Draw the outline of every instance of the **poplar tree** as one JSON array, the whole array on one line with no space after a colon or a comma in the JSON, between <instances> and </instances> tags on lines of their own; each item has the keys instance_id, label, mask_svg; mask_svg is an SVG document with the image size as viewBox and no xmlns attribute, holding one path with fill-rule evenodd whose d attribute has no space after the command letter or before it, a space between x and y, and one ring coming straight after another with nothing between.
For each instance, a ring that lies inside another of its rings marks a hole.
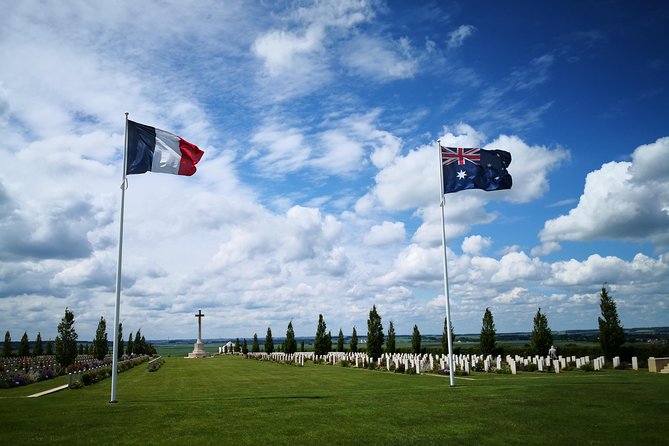
<instances>
[{"instance_id":1,"label":"poplar tree","mask_svg":"<svg viewBox=\"0 0 669 446\"><path fill-rule=\"evenodd\" d=\"M385 352L391 354L395 353L396 347L395 335L395 331L394 326L392 321L390 321L389 326L387 338L385 346Z\"/></svg>"},{"instance_id":2,"label":"poplar tree","mask_svg":"<svg viewBox=\"0 0 669 446\"><path fill-rule=\"evenodd\" d=\"M133 350L134 354L139 355L145 354L144 353L144 347L142 343L142 340L141 329L138 329L135 335L135 337L133 343Z\"/></svg>"},{"instance_id":3,"label":"poplar tree","mask_svg":"<svg viewBox=\"0 0 669 446\"><path fill-rule=\"evenodd\" d=\"M274 346L272 334L271 329L272 328L268 327L264 345L265 351L268 355L274 352Z\"/></svg>"},{"instance_id":4,"label":"poplar tree","mask_svg":"<svg viewBox=\"0 0 669 446\"><path fill-rule=\"evenodd\" d=\"M260 352L259 342L257 334L258 333L254 333L252 347L252 353L256 353Z\"/></svg>"},{"instance_id":5,"label":"poplar tree","mask_svg":"<svg viewBox=\"0 0 669 446\"><path fill-rule=\"evenodd\" d=\"M64 368L73 365L77 355L77 340L78 336L74 328L74 317L73 312L66 308L64 316L58 326L58 335L56 338L55 354L57 362Z\"/></svg>"},{"instance_id":6,"label":"poplar tree","mask_svg":"<svg viewBox=\"0 0 669 446\"><path fill-rule=\"evenodd\" d=\"M412 345L413 353L418 355L421 351L421 336L418 328L415 324L413 328L412 341Z\"/></svg>"},{"instance_id":7,"label":"poplar tree","mask_svg":"<svg viewBox=\"0 0 669 446\"><path fill-rule=\"evenodd\" d=\"M352 334L350 344L350 351L353 353L358 352L358 341L357 332L355 326L354 326L352 330Z\"/></svg>"},{"instance_id":8,"label":"poplar tree","mask_svg":"<svg viewBox=\"0 0 669 446\"><path fill-rule=\"evenodd\" d=\"M601 288L600 301L601 317L598 317L599 331L599 338L601 347L605 357L610 360L615 356L619 356L621 347L625 341L624 332L617 313L617 309L615 301L610 297L605 286Z\"/></svg>"},{"instance_id":9,"label":"poplar tree","mask_svg":"<svg viewBox=\"0 0 669 446\"><path fill-rule=\"evenodd\" d=\"M533 330L531 336L531 346L535 354L540 355L547 355L549 350L553 343L553 336L550 327L549 329L546 315L542 313L540 307L539 307L533 321Z\"/></svg>"},{"instance_id":10,"label":"poplar tree","mask_svg":"<svg viewBox=\"0 0 669 446\"><path fill-rule=\"evenodd\" d=\"M236 338L236 342L234 347L234 351L236 352L240 352L241 350L240 338Z\"/></svg>"},{"instance_id":11,"label":"poplar tree","mask_svg":"<svg viewBox=\"0 0 669 446\"><path fill-rule=\"evenodd\" d=\"M6 331L5 338L4 336L3 351L3 356L5 357L9 357L12 355L11 340L11 336L9 331Z\"/></svg>"},{"instance_id":12,"label":"poplar tree","mask_svg":"<svg viewBox=\"0 0 669 446\"><path fill-rule=\"evenodd\" d=\"M314 345L314 351L316 355L326 355L329 351L331 347L331 344L328 339L328 335L326 333L326 324L322 314L319 314L319 320L318 322Z\"/></svg>"},{"instance_id":13,"label":"poplar tree","mask_svg":"<svg viewBox=\"0 0 669 446\"><path fill-rule=\"evenodd\" d=\"M480 338L480 346L481 350L484 355L491 354L494 352L496 344L496 331L492 314L489 308L486 308L483 318L482 322L482 326Z\"/></svg>"},{"instance_id":14,"label":"poplar tree","mask_svg":"<svg viewBox=\"0 0 669 446\"><path fill-rule=\"evenodd\" d=\"M46 345L45 354L46 355L52 355L54 354L53 349L53 344L51 340L48 340Z\"/></svg>"},{"instance_id":15,"label":"poplar tree","mask_svg":"<svg viewBox=\"0 0 669 446\"><path fill-rule=\"evenodd\" d=\"M341 327L338 336L338 338L336 350L338 352L344 352L344 336Z\"/></svg>"},{"instance_id":16,"label":"poplar tree","mask_svg":"<svg viewBox=\"0 0 669 446\"><path fill-rule=\"evenodd\" d=\"M248 354L248 347L246 338L243 339L242 348L242 353L244 354Z\"/></svg>"},{"instance_id":17,"label":"poplar tree","mask_svg":"<svg viewBox=\"0 0 669 446\"><path fill-rule=\"evenodd\" d=\"M41 356L44 354L41 336L42 335L39 331L35 340L34 350L33 354L36 356Z\"/></svg>"},{"instance_id":18,"label":"poplar tree","mask_svg":"<svg viewBox=\"0 0 669 446\"><path fill-rule=\"evenodd\" d=\"M122 323L119 323L117 341L118 345L117 350L117 359L119 359L122 357L124 350L124 342L122 332Z\"/></svg>"},{"instance_id":19,"label":"poplar tree","mask_svg":"<svg viewBox=\"0 0 669 446\"><path fill-rule=\"evenodd\" d=\"M287 328L286 334L286 338L284 342L285 346L284 350L286 354L291 354L297 352L297 342L295 338L295 335L292 323L292 321L290 321Z\"/></svg>"},{"instance_id":20,"label":"poplar tree","mask_svg":"<svg viewBox=\"0 0 669 446\"><path fill-rule=\"evenodd\" d=\"M441 342L443 355L444 354L448 354L448 340L447 336L448 324L447 317L444 317L444 323ZM452 324L450 328L451 332L451 341L453 342L455 341L455 337L454 330Z\"/></svg>"},{"instance_id":21,"label":"poplar tree","mask_svg":"<svg viewBox=\"0 0 669 446\"><path fill-rule=\"evenodd\" d=\"M96 330L96 335L93 344L93 354L96 359L100 360L104 359L108 352L108 336L106 330L106 322L104 318L105 317L101 317Z\"/></svg>"},{"instance_id":22,"label":"poplar tree","mask_svg":"<svg viewBox=\"0 0 669 446\"><path fill-rule=\"evenodd\" d=\"M305 341L303 340L301 340L300 347L300 352L305 352Z\"/></svg>"},{"instance_id":23,"label":"poplar tree","mask_svg":"<svg viewBox=\"0 0 669 446\"><path fill-rule=\"evenodd\" d=\"M126 348L126 355L132 355L134 352L133 338L133 334L131 331L129 334L128 342Z\"/></svg>"},{"instance_id":24,"label":"poplar tree","mask_svg":"<svg viewBox=\"0 0 669 446\"><path fill-rule=\"evenodd\" d=\"M24 332L24 333L21 339L18 352L18 355L22 357L29 356L30 356L30 352L29 343L27 332Z\"/></svg>"},{"instance_id":25,"label":"poplar tree","mask_svg":"<svg viewBox=\"0 0 669 446\"><path fill-rule=\"evenodd\" d=\"M367 344L367 354L376 360L381 356L383 349L384 337L382 324L382 320L376 309L375 304L370 311L367 323L368 327Z\"/></svg>"}]
</instances>

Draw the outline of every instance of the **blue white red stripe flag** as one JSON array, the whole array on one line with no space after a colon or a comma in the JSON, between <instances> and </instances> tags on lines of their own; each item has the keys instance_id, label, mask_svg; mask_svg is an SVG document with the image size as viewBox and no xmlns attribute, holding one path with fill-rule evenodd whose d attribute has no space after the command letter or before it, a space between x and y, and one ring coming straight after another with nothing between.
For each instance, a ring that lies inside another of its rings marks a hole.
<instances>
[{"instance_id":1,"label":"blue white red stripe flag","mask_svg":"<svg viewBox=\"0 0 669 446\"><path fill-rule=\"evenodd\" d=\"M501 150L487 150L476 148L466 148L444 147L440 145L443 171L443 193L451 193L469 189L482 189L487 191L509 189L512 185L512 178L507 169L511 161L511 153Z\"/></svg>"},{"instance_id":2,"label":"blue white red stripe flag","mask_svg":"<svg viewBox=\"0 0 669 446\"><path fill-rule=\"evenodd\" d=\"M196 172L196 165L205 153L195 145L172 133L132 121L128 120L127 165L126 174L142 174L148 171L190 176Z\"/></svg>"}]
</instances>

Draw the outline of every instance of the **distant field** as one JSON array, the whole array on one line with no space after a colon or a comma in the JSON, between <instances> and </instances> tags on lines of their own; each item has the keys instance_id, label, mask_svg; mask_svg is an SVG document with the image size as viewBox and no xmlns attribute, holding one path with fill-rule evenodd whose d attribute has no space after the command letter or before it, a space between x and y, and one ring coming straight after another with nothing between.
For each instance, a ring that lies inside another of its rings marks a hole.
<instances>
[{"instance_id":1,"label":"distant field","mask_svg":"<svg viewBox=\"0 0 669 446\"><path fill-rule=\"evenodd\" d=\"M87 445L114 444L221 445L370 444L374 445L513 444L563 445L568 444L665 444L669 433L669 376L641 371L572 372L556 374L525 373L517 375L474 374L468 379L456 378L456 388L449 388L447 377L432 375L414 376L308 363L304 368L244 359L237 356L217 356L209 359L191 360L170 356L159 371L151 373L142 365L119 375L118 403L109 405L110 380L79 390L68 390L37 399L20 397L43 389L48 383L0 391L0 445L63 444Z\"/></svg>"}]
</instances>

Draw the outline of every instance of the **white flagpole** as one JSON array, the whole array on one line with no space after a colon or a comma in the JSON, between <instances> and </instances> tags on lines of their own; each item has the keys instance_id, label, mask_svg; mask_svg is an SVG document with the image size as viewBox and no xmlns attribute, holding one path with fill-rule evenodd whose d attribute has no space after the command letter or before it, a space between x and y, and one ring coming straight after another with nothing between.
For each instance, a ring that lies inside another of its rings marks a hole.
<instances>
[{"instance_id":1,"label":"white flagpole","mask_svg":"<svg viewBox=\"0 0 669 446\"><path fill-rule=\"evenodd\" d=\"M122 257L123 237L124 205L125 191L127 188L127 157L128 135L128 114L126 111L125 116L125 136L123 160L123 165L122 170L123 174L121 188L120 219L118 247L118 253L116 279L116 297L115 310L113 348L112 369L111 394L110 403L116 403L117 374L118 366L118 333L120 314L120 302L122 275Z\"/></svg>"},{"instance_id":2,"label":"white flagpole","mask_svg":"<svg viewBox=\"0 0 669 446\"><path fill-rule=\"evenodd\" d=\"M441 221L443 256L443 271L446 313L448 350L449 360L449 368L450 386L455 388L454 375L454 362L451 331L451 323L449 295L446 242L445 225L445 201L444 194L443 171L443 162L442 158L440 140L437 140L437 145L439 162L440 194Z\"/></svg>"}]
</instances>

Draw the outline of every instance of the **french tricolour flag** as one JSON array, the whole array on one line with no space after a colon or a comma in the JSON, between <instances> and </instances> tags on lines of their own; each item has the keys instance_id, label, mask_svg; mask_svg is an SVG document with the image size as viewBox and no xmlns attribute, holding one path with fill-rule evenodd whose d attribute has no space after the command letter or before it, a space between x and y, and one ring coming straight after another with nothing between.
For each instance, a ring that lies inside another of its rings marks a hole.
<instances>
[{"instance_id":1,"label":"french tricolour flag","mask_svg":"<svg viewBox=\"0 0 669 446\"><path fill-rule=\"evenodd\" d=\"M190 176L196 172L196 165L205 153L196 146L169 132L128 120L127 165L126 174L141 174L148 171Z\"/></svg>"}]
</instances>

